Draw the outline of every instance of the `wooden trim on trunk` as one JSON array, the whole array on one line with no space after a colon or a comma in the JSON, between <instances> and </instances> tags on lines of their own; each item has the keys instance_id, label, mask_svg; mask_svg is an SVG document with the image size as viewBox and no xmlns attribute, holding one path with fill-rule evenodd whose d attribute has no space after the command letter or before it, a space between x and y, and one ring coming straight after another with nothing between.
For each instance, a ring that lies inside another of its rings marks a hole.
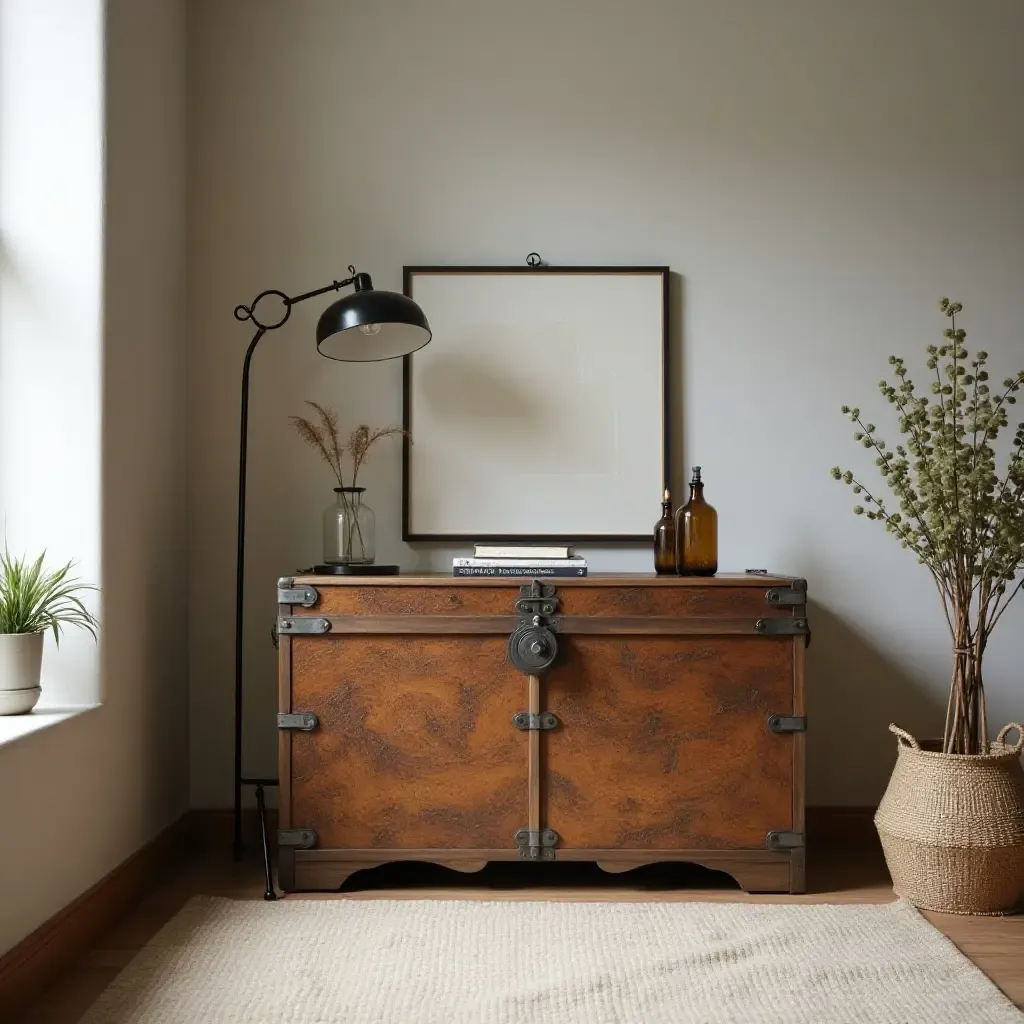
<instances>
[{"instance_id":1,"label":"wooden trim on trunk","mask_svg":"<svg viewBox=\"0 0 1024 1024\"><path fill-rule=\"evenodd\" d=\"M325 619L331 624L328 633L302 634L315 637L333 634L418 635L511 634L521 621L516 616L406 615L318 615L313 611L301 616L296 614L293 619L306 618ZM556 632L563 635L637 635L672 636L759 635L756 626L759 619L752 617L739 618L647 616L627 617L554 615L551 619ZM785 618L789 616L766 607L764 618ZM806 640L801 634L800 644Z\"/></svg>"},{"instance_id":2,"label":"wooden trim on trunk","mask_svg":"<svg viewBox=\"0 0 1024 1024\"><path fill-rule=\"evenodd\" d=\"M429 615L361 615L321 616L312 611L306 615L311 618L326 618L330 623L330 633L337 634L510 634L518 627L519 619L515 616L493 615L489 616Z\"/></svg>"},{"instance_id":3,"label":"wooden trim on trunk","mask_svg":"<svg viewBox=\"0 0 1024 1024\"><path fill-rule=\"evenodd\" d=\"M167 872L178 865L192 848L193 818L186 814L34 931L0 958L0 1022L11 1022L61 974L90 950L98 938L163 880ZM67 856L75 857L74 850L68 849ZM230 827L225 837L230 846Z\"/></svg>"},{"instance_id":4,"label":"wooden trim on trunk","mask_svg":"<svg viewBox=\"0 0 1024 1024\"><path fill-rule=\"evenodd\" d=\"M793 831L804 833L806 842L806 811L805 800L806 778L806 732L797 732L792 735L793 747ZM793 715L805 716L805 636L795 636L793 644ZM806 887L806 846L792 851L791 868L791 892L804 892Z\"/></svg>"},{"instance_id":5,"label":"wooden trim on trunk","mask_svg":"<svg viewBox=\"0 0 1024 1024\"><path fill-rule=\"evenodd\" d=\"M804 826L811 855L816 848L842 846L860 849L880 847L873 821L875 810L873 806L811 806L806 807ZM231 845L232 813L229 809L203 809L190 812L191 821L190 834L201 849L218 848L229 850ZM447 850L444 855L450 858L463 856L482 857L486 855L491 859L519 859L515 846L502 850ZM254 808L243 811L244 832L247 844L258 844L258 817ZM371 858L380 854L379 850L344 850L345 859ZM268 824L273 844L278 824L278 811L268 807ZM558 859L577 859L575 851L558 849ZM304 858L319 856L324 851L301 851ZM316 822L294 822L294 827L316 827ZM417 859L404 851L405 859ZM628 855L635 851L616 851ZM558 823L549 823L556 831ZM794 831L798 820L794 818ZM794 740L801 734L794 734Z\"/></svg>"},{"instance_id":6,"label":"wooden trim on trunk","mask_svg":"<svg viewBox=\"0 0 1024 1024\"><path fill-rule=\"evenodd\" d=\"M528 734L528 830L539 831L541 826L542 771L540 749L541 732L537 729L531 729ZM541 680L539 675L531 674L528 678L528 709L531 716L537 717L541 711Z\"/></svg>"},{"instance_id":7,"label":"wooden trim on trunk","mask_svg":"<svg viewBox=\"0 0 1024 1024\"><path fill-rule=\"evenodd\" d=\"M291 785L292 775L291 766L292 744L292 733L290 729L279 730L278 743L278 763L280 827L290 828ZM278 636L278 710L282 713L292 713L292 640L291 636ZM287 613L291 613L292 608L288 606Z\"/></svg>"},{"instance_id":8,"label":"wooden trim on trunk","mask_svg":"<svg viewBox=\"0 0 1024 1024\"><path fill-rule=\"evenodd\" d=\"M559 589L566 587L650 586L659 587L748 587L763 589L791 584L795 578L790 576L751 574L720 574L710 577L660 575L653 573L602 573L581 577L544 577L543 581L554 585ZM443 573L382 576L331 575L301 574L294 577L295 584L311 584L319 587L340 586L434 586L499 587L514 588L531 583L534 577L456 577Z\"/></svg>"}]
</instances>

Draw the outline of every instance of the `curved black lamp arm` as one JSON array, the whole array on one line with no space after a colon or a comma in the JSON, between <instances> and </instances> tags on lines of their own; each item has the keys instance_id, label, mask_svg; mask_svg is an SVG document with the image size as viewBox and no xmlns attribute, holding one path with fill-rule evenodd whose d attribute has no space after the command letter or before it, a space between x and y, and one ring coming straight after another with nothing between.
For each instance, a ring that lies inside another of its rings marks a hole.
<instances>
[{"instance_id":1,"label":"curved black lamp arm","mask_svg":"<svg viewBox=\"0 0 1024 1024\"><path fill-rule=\"evenodd\" d=\"M243 774L242 748L243 728L243 625L248 423L250 370L252 358L257 345L268 331L281 327L289 319L292 307L299 302L354 284L357 288L370 286L366 274L359 274L350 266L350 277L315 290L290 297L275 289L267 290L258 294L249 306L238 305L233 312L238 321L251 321L257 328L244 357L241 384L241 409L239 457L236 582L234 708L234 829L233 844L235 859L240 858L242 851L241 809L243 784L256 784L260 800L263 786L275 784L276 780L245 778ZM262 300L272 296L280 300L282 312L275 321L263 321L257 315L257 307Z\"/></svg>"}]
</instances>

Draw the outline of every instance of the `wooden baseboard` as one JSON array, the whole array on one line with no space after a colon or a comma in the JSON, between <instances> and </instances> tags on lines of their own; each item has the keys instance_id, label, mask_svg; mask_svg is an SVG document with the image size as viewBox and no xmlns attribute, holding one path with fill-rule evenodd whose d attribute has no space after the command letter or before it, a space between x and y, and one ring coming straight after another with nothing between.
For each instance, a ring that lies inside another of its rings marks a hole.
<instances>
[{"instance_id":1,"label":"wooden baseboard","mask_svg":"<svg viewBox=\"0 0 1024 1024\"><path fill-rule=\"evenodd\" d=\"M231 851L233 842L233 811L229 809L196 809L191 812L191 825L192 839L195 849L202 851ZM259 848L260 841L258 812L252 808L244 810L242 819L243 839L247 850ZM277 828L278 813L276 808L267 808L267 815L269 834L273 843Z\"/></svg>"},{"instance_id":2,"label":"wooden baseboard","mask_svg":"<svg viewBox=\"0 0 1024 1024\"><path fill-rule=\"evenodd\" d=\"M866 806L811 806L806 808L806 841L809 849L838 847L862 849L879 848L880 844L874 822L875 807Z\"/></svg>"},{"instance_id":3,"label":"wooden baseboard","mask_svg":"<svg viewBox=\"0 0 1024 1024\"><path fill-rule=\"evenodd\" d=\"M101 936L164 878L168 869L180 863L192 848L193 821L190 814L186 814L6 953L0 956L0 1024L15 1020L28 1004L42 993L58 975L87 953Z\"/></svg>"}]
</instances>

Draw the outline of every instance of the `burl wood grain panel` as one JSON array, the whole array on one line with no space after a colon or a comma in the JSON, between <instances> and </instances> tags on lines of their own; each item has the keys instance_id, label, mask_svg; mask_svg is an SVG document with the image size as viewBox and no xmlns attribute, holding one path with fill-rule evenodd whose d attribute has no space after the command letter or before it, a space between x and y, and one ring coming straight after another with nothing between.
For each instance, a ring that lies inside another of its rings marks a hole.
<instances>
[{"instance_id":1,"label":"burl wood grain panel","mask_svg":"<svg viewBox=\"0 0 1024 1024\"><path fill-rule=\"evenodd\" d=\"M662 617L745 618L756 619L792 614L792 609L769 605L765 599L767 586L745 587L710 585L703 586L652 587L640 585L633 587L618 586L612 587L558 588L558 596L561 601L559 614L600 618L635 617Z\"/></svg>"},{"instance_id":2,"label":"burl wood grain panel","mask_svg":"<svg viewBox=\"0 0 1024 1024\"><path fill-rule=\"evenodd\" d=\"M312 733L293 732L291 755L291 819L293 826L315 828L320 848L514 848L514 832L525 825L527 809L527 747L525 735L513 726L510 716L527 706L526 678L506 664L504 636L408 637L349 635L292 638L292 709L317 713L321 726Z\"/></svg>"},{"instance_id":3,"label":"burl wood grain panel","mask_svg":"<svg viewBox=\"0 0 1024 1024\"><path fill-rule=\"evenodd\" d=\"M558 661L546 678L542 705L560 718L560 727L544 735L543 752L546 769L546 825L559 833L562 848L763 849L767 831L792 827L793 739L769 732L765 719L773 712L790 713L793 706L793 642L790 638L732 637L626 637L576 636L563 640Z\"/></svg>"},{"instance_id":4,"label":"burl wood grain panel","mask_svg":"<svg viewBox=\"0 0 1024 1024\"><path fill-rule=\"evenodd\" d=\"M470 588L448 585L442 582L435 586L318 586L320 599L312 613L324 615L468 615L516 615L515 604L519 597L519 581L503 586Z\"/></svg>"},{"instance_id":5,"label":"burl wood grain panel","mask_svg":"<svg viewBox=\"0 0 1024 1024\"><path fill-rule=\"evenodd\" d=\"M545 581L554 585L559 601L558 615L589 616L600 618L633 617L656 617L759 618L792 615L792 608L768 605L765 598L768 585L726 586L709 581L706 585L626 586L601 586L595 580L588 583L553 579ZM448 615L452 616L497 615L515 615L520 583L530 581L520 580L504 585L470 587L443 583L427 586L366 585L362 586L318 586L320 599L314 610L297 610L297 614L340 615Z\"/></svg>"}]
</instances>

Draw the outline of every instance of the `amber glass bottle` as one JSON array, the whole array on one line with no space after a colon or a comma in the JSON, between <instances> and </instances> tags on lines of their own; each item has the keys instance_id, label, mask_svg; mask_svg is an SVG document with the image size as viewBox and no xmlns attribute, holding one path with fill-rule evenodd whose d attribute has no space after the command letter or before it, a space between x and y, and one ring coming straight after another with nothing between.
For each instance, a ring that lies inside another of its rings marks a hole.
<instances>
[{"instance_id":1,"label":"amber glass bottle","mask_svg":"<svg viewBox=\"0 0 1024 1024\"><path fill-rule=\"evenodd\" d=\"M663 496L662 509L662 516L654 526L654 562L656 574L676 574L676 558L675 549L676 525L673 516L670 492L666 489Z\"/></svg>"},{"instance_id":2,"label":"amber glass bottle","mask_svg":"<svg viewBox=\"0 0 1024 1024\"><path fill-rule=\"evenodd\" d=\"M697 466L693 468L689 500L676 513L676 568L680 575L714 576L717 571L718 565L717 538L717 511L704 500L704 487L701 477L701 467Z\"/></svg>"}]
</instances>

